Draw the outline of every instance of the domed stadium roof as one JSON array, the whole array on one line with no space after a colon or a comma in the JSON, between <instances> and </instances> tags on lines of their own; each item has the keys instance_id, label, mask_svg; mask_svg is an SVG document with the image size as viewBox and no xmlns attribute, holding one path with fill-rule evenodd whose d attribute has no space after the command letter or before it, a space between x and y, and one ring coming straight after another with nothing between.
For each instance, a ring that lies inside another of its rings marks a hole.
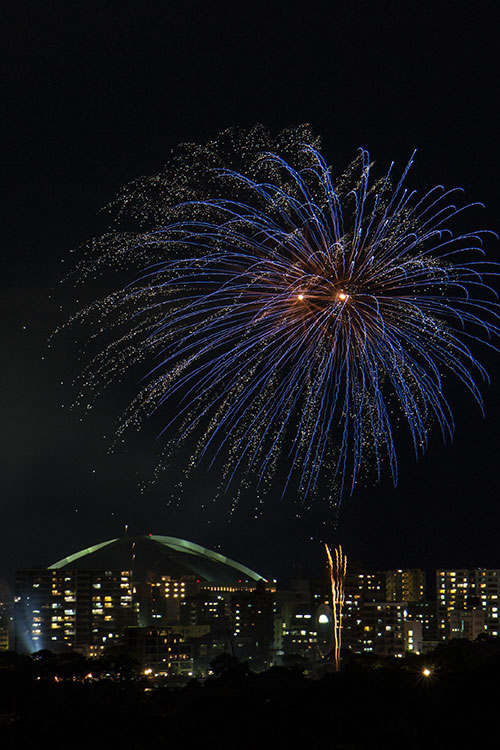
<instances>
[{"instance_id":1,"label":"domed stadium roof","mask_svg":"<svg viewBox=\"0 0 500 750\"><path fill-rule=\"evenodd\" d=\"M67 568L74 570L102 570L109 569L132 570L135 578L139 580L147 577L150 571L158 575L168 575L175 579L184 576L195 576L199 579L213 583L229 584L245 580L265 580L262 576L249 568L218 553L186 540L174 537L151 535L129 536L107 540L74 553L50 565L49 569Z\"/></svg>"}]
</instances>

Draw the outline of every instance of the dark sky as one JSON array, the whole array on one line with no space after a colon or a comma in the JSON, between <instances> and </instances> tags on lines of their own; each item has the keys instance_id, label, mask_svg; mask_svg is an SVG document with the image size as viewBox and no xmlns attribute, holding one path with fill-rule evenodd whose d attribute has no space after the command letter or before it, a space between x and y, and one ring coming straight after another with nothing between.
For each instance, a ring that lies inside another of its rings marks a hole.
<instances>
[{"instance_id":1,"label":"dark sky","mask_svg":"<svg viewBox=\"0 0 500 750\"><path fill-rule=\"evenodd\" d=\"M467 199L483 201L487 208L477 217L484 227L499 230L498 25L495 3L330 2L202 2L10 3L2 20L7 39L2 146L6 168L2 306L3 477L2 482L0 573L10 576L14 568L49 563L84 546L121 534L125 523L134 531L176 535L220 550L268 576L285 576L295 562L317 572L322 564L321 539L343 542L349 556L370 567L500 565L498 450L500 356L477 351L491 374L491 386L485 388L486 419L464 391L451 391L457 426L454 444L445 446L436 433L425 458L417 464L402 448L399 486L361 487L342 504L339 530L334 532L319 509L298 517L292 502L270 502L259 519L243 505L230 525L223 507L210 502L217 479L197 476L187 485L178 511L166 507L174 479L167 473L146 494L138 492L138 483L152 476L154 435L140 434L112 455L107 452L122 392L107 392L88 416L68 408L75 394L70 384L78 369L78 345L67 339L47 348L48 335L75 307L76 292L58 283L71 263L70 250L106 227L99 210L128 179L157 171L179 141L205 141L227 126L263 123L273 130L308 121L321 137L328 161L343 167L363 145L380 165L405 164L415 147L419 149L412 179L423 190L437 183L465 188ZM198 512L201 498L212 508L204 517ZM490 242L491 255L498 259L498 243Z\"/></svg>"}]
</instances>

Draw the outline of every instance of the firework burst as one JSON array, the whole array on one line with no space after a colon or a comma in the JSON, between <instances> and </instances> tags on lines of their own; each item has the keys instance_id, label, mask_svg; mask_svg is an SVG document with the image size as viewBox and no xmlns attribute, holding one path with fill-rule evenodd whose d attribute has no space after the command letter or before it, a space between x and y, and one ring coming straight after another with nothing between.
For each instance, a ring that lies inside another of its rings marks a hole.
<instances>
[{"instance_id":1,"label":"firework burst","mask_svg":"<svg viewBox=\"0 0 500 750\"><path fill-rule=\"evenodd\" d=\"M467 205L458 205L462 191L436 187L420 197L404 185L412 160L395 180L392 169L374 181L367 151L362 151L345 172L335 179L309 132L304 127L273 143L261 128L243 136L229 130L221 141L183 151L160 176L135 182L121 195L119 216L132 215L147 227L132 233L111 232L93 246L93 264L130 262L145 269L134 283L87 308L85 316L97 312L105 325L114 329L114 338L85 371L88 386L106 383L133 363L153 356L145 384L123 420L122 429L157 411L168 415L162 434L168 439L166 452L190 436L197 442L191 463L212 465L218 457L224 464L226 486L250 475L261 485L284 473L282 492L296 490L305 499L325 480L340 494L352 490L364 467L373 465L378 479L385 466L396 483L398 472L393 428L406 422L417 456L427 449L429 426L436 422L445 438L453 435L453 414L443 390L445 376L453 374L482 406L478 382L488 377L470 348L479 340L491 345L498 332L498 308L493 290L484 282L497 268L483 260L483 231L455 234L453 226Z\"/></svg>"}]
</instances>

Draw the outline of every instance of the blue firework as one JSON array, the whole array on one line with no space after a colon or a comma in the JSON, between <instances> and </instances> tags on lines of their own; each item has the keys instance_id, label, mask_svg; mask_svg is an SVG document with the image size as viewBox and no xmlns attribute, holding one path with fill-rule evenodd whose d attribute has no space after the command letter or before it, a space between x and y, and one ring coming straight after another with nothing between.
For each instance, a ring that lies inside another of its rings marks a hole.
<instances>
[{"instance_id":1,"label":"blue firework","mask_svg":"<svg viewBox=\"0 0 500 750\"><path fill-rule=\"evenodd\" d=\"M496 266L483 261L483 231L454 233L457 216L471 205L458 205L462 191L435 187L421 197L404 186L412 159L399 178L393 179L392 170L374 181L368 154L365 150L337 180L314 145L303 145L296 153L294 165L278 153L262 152L247 171L210 167L207 173L216 197L207 199L193 192L193 198L162 209L162 191L154 184L155 229L129 236L108 235L101 245L112 258L115 251L152 261L135 283L96 305L121 331L89 369L93 379L106 379L130 363L150 355L156 357L143 388L123 421L125 426L158 410L168 415L163 433L179 442L189 437L196 442L192 463L223 461L227 485L249 475L261 484L283 476L282 492L296 488L304 499L325 482L336 486L338 494L352 489L366 467L374 467L379 478L385 466L397 482L396 431L406 424L418 457L427 447L430 427L436 423L446 439L453 434L453 415L445 393L446 376L459 380L483 408L478 383L488 376L472 352L478 339L492 347L499 332L496 296L484 279L496 273ZM142 208L151 200L152 182L132 191L133 202Z\"/></svg>"}]
</instances>

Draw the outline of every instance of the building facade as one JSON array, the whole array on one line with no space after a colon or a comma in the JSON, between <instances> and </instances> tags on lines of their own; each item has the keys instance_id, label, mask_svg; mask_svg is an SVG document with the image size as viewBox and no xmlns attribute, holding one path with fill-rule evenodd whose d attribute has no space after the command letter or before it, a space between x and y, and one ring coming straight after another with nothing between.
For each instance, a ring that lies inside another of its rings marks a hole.
<instances>
[{"instance_id":1,"label":"building facade","mask_svg":"<svg viewBox=\"0 0 500 750\"><path fill-rule=\"evenodd\" d=\"M105 571L87 571L62 569L52 570L19 570L16 575L15 613L17 650L31 652L48 649L56 653L73 650L95 655L107 645L120 643L124 628L137 623L137 608L134 603L130 571L113 570Z\"/></svg>"},{"instance_id":2,"label":"building facade","mask_svg":"<svg viewBox=\"0 0 500 750\"><path fill-rule=\"evenodd\" d=\"M436 575L437 599L437 614L439 638L445 640L454 637L459 633L477 631L482 616L483 626L481 631L496 638L500 632L499 617L500 569L487 569L477 568L470 569L437 570ZM457 625L457 617L454 613L469 613L479 611L483 614L474 618L463 618L463 626ZM464 635L459 637L468 637Z\"/></svg>"}]
</instances>

